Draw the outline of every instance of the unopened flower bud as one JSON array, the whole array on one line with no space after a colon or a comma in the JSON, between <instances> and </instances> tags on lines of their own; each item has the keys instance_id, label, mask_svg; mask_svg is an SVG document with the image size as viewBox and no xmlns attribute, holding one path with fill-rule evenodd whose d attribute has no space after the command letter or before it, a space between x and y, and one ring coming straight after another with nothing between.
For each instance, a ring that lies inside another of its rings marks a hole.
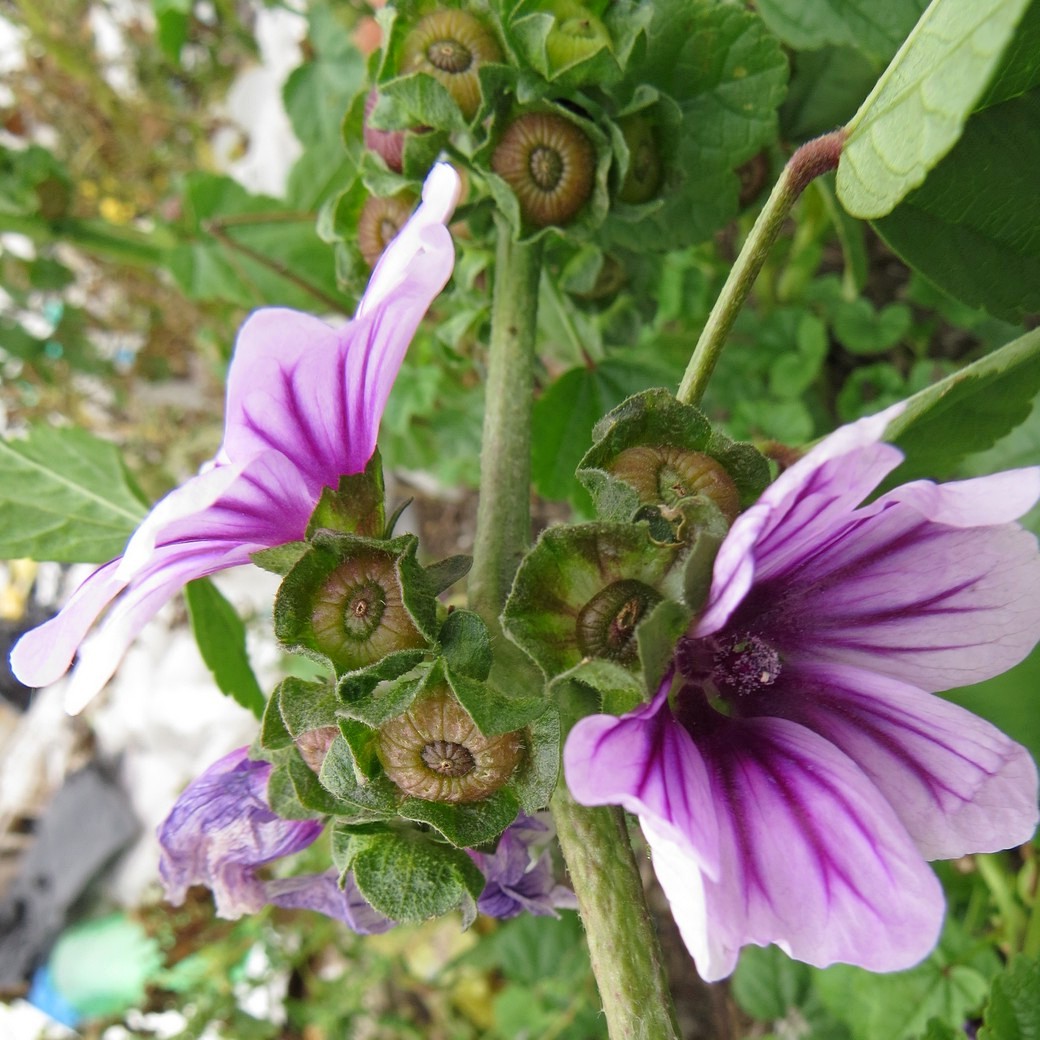
<instances>
[{"instance_id":1,"label":"unopened flower bud","mask_svg":"<svg viewBox=\"0 0 1040 1040\"><path fill-rule=\"evenodd\" d=\"M372 89L366 99L363 118L363 139L365 147L380 156L391 170L398 173L402 171L405 132L400 130L383 130L370 125L369 118L380 98L377 89Z\"/></svg>"},{"instance_id":2,"label":"unopened flower bud","mask_svg":"<svg viewBox=\"0 0 1040 1040\"><path fill-rule=\"evenodd\" d=\"M579 611L576 622L576 635L578 644L584 656L611 660L629 666L638 660L638 645L635 638L635 631L638 624L663 598L656 590L638 580L624 579L612 583L599 591Z\"/></svg>"},{"instance_id":3,"label":"unopened flower bud","mask_svg":"<svg viewBox=\"0 0 1040 1040\"><path fill-rule=\"evenodd\" d=\"M633 204L646 202L655 197L659 191L663 177L663 167L659 143L652 124L643 116L630 116L620 121L619 125L629 152L629 163L624 180L618 192L618 200Z\"/></svg>"}]
</instances>

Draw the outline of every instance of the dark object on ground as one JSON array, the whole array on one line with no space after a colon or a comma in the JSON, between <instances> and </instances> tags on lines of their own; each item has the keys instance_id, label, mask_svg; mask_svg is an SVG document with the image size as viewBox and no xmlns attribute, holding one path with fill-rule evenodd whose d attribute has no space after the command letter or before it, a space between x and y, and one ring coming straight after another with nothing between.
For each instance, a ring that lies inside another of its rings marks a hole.
<instances>
[{"instance_id":1,"label":"dark object on ground","mask_svg":"<svg viewBox=\"0 0 1040 1040\"><path fill-rule=\"evenodd\" d=\"M93 763L68 777L39 821L36 840L27 853L12 884L0 902L0 991L21 990L65 924L70 910L105 864L132 839L140 827L125 796L100 765Z\"/></svg>"}]
</instances>

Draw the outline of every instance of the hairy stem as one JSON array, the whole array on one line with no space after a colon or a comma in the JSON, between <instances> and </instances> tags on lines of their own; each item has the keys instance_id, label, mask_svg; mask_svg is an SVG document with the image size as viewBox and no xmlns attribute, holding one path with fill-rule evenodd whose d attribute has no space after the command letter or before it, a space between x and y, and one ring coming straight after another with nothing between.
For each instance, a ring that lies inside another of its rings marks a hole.
<instances>
[{"instance_id":1,"label":"hairy stem","mask_svg":"<svg viewBox=\"0 0 1040 1040\"><path fill-rule=\"evenodd\" d=\"M838 130L803 144L791 157L744 243L702 331L679 389L677 397L686 404L699 404L733 323L749 294L767 255L794 203L812 180L837 167L845 137L845 130Z\"/></svg>"},{"instance_id":2,"label":"hairy stem","mask_svg":"<svg viewBox=\"0 0 1040 1040\"><path fill-rule=\"evenodd\" d=\"M551 803L558 836L576 895L611 1040L678 1040L679 1034L657 934L649 914L622 810L615 807L589 807L576 804L561 782Z\"/></svg>"},{"instance_id":3,"label":"hairy stem","mask_svg":"<svg viewBox=\"0 0 1040 1040\"><path fill-rule=\"evenodd\" d=\"M491 627L496 643L495 668L510 671L512 684L542 681L517 649L502 637L498 619L520 558L530 539L530 456L534 351L541 255L541 244L517 244L504 225L499 225L481 466L481 488L473 562L469 583L470 603ZM646 906L640 878L621 811L613 808L590 808L575 804L561 781L552 803L562 846L581 911L611 1040L677 1040L678 1036L657 938Z\"/></svg>"},{"instance_id":4,"label":"hairy stem","mask_svg":"<svg viewBox=\"0 0 1040 1040\"><path fill-rule=\"evenodd\" d=\"M481 459L480 488L473 565L469 578L469 603L497 631L497 621L520 559L530 540L531 419L539 275L541 270L541 241L529 244L514 242L507 227L499 223Z\"/></svg>"}]
</instances>

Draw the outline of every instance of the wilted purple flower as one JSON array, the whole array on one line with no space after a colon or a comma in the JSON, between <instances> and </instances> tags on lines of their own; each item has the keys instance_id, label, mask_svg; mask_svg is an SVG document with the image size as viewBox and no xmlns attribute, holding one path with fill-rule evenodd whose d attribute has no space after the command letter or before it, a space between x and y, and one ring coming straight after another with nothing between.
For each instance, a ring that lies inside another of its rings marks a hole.
<instances>
[{"instance_id":1,"label":"wilted purple flower","mask_svg":"<svg viewBox=\"0 0 1040 1040\"><path fill-rule=\"evenodd\" d=\"M500 836L494 854L470 850L469 855L486 877L486 884L478 900L478 910L485 915L502 919L514 917L525 911L538 916L557 916L556 909L576 909L575 895L568 887L555 883L551 855L547 850L537 857L532 855L532 845L549 837L550 828L539 819L521 814Z\"/></svg>"},{"instance_id":2,"label":"wilted purple flower","mask_svg":"<svg viewBox=\"0 0 1040 1040\"><path fill-rule=\"evenodd\" d=\"M564 748L567 785L584 804L619 804L639 815L658 877L702 977L711 981L731 973L742 945L775 943L794 957L821 966L840 960L878 971L906 968L926 955L938 937L943 913L942 889L924 861L1006 848L1029 840L1037 823L1037 772L1029 753L989 724L933 693L990 678L1022 660L1040 636L1040 557L1034 537L1014 523L1040 496L1040 469L1022 470L948 484L917 481L861 504L901 459L900 451L878 441L898 407L835 432L784 474L733 525L717 557L707 606L677 648L671 672L652 701L623 718L599 715L579 721Z\"/></svg>"},{"instance_id":3,"label":"wilted purple flower","mask_svg":"<svg viewBox=\"0 0 1040 1040\"><path fill-rule=\"evenodd\" d=\"M127 647L163 604L191 580L246 562L254 552L302 538L323 487L337 487L341 476L362 472L373 453L381 416L404 354L427 308L451 275L455 253L446 225L458 198L459 177L449 165L437 164L426 181L422 203L378 262L354 319L338 330L313 317L286 309L257 310L241 328L229 372L224 441L216 457L201 473L157 503L130 540L122 556L104 565L87 578L57 617L24 635L10 656L14 672L26 686L44 686L64 675L79 649L79 662L66 697L69 712L80 711L111 677ZM94 636L85 639L95 620L115 600Z\"/></svg>"},{"instance_id":4,"label":"wilted purple flower","mask_svg":"<svg viewBox=\"0 0 1040 1040\"><path fill-rule=\"evenodd\" d=\"M258 868L309 846L322 831L322 824L314 820L288 820L274 813L267 802L266 789L272 766L267 762L249 760L247 748L240 748L216 762L186 788L158 832L161 850L160 872L169 902L180 906L190 886L203 884L212 890L219 917L234 919L270 904L286 908L314 910L341 921L363 935L385 931L394 924L364 901L350 874L341 889L335 871L265 881L256 875Z\"/></svg>"}]
</instances>

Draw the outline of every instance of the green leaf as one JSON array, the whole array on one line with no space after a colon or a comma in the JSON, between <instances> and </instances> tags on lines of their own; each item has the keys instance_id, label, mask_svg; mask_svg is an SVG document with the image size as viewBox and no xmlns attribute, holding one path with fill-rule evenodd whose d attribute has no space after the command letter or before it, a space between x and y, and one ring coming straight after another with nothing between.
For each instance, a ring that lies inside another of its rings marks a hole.
<instances>
[{"instance_id":1,"label":"green leaf","mask_svg":"<svg viewBox=\"0 0 1040 1040\"><path fill-rule=\"evenodd\" d=\"M25 440L0 440L0 559L25 557L62 562L102 562L118 556L146 512L117 447L80 429L36 426Z\"/></svg>"},{"instance_id":2,"label":"green leaf","mask_svg":"<svg viewBox=\"0 0 1040 1040\"><path fill-rule=\"evenodd\" d=\"M834 318L834 332L839 341L852 353L864 355L882 353L897 345L910 329L912 322L912 313L906 304L896 303L877 310L865 299L858 298L852 301L843 301L838 305Z\"/></svg>"},{"instance_id":3,"label":"green leaf","mask_svg":"<svg viewBox=\"0 0 1040 1040\"><path fill-rule=\"evenodd\" d=\"M436 844L418 835L380 834L350 837L344 864L351 869L360 892L373 907L398 922L420 922L443 914L479 897L485 883L484 877L465 852L445 845Z\"/></svg>"},{"instance_id":4,"label":"green leaf","mask_svg":"<svg viewBox=\"0 0 1040 1040\"><path fill-rule=\"evenodd\" d=\"M989 988L989 978L999 970L999 958L991 947L981 946L952 922L948 922L939 946L927 960L911 970L885 975L877 975L861 969L844 965L813 971L813 988L829 1011L849 1027L854 1040L917 1040L932 1017L957 1028L980 1010Z\"/></svg>"},{"instance_id":5,"label":"green leaf","mask_svg":"<svg viewBox=\"0 0 1040 1040\"><path fill-rule=\"evenodd\" d=\"M514 775L509 780L508 787L518 798L522 809L529 814L546 807L556 786L560 764L561 729L559 712L551 704L540 716L530 723L528 730L530 737L525 756Z\"/></svg>"},{"instance_id":6,"label":"green leaf","mask_svg":"<svg viewBox=\"0 0 1040 1040\"><path fill-rule=\"evenodd\" d=\"M342 153L341 126L344 114L352 98L361 89L365 74L365 61L351 39L352 19L343 18L331 4L316 3L310 6L308 38L316 56L294 70L284 84L282 94L285 107L296 135L305 146L333 144Z\"/></svg>"},{"instance_id":7,"label":"green leaf","mask_svg":"<svg viewBox=\"0 0 1040 1040\"><path fill-rule=\"evenodd\" d=\"M732 994L741 1008L756 1019L770 1021L785 1018L792 1009L799 1008L805 1001L811 985L811 972L808 966L793 960L776 947L762 947L748 946L741 951L740 959L732 980Z\"/></svg>"},{"instance_id":8,"label":"green leaf","mask_svg":"<svg viewBox=\"0 0 1040 1040\"><path fill-rule=\"evenodd\" d=\"M222 692L231 697L259 718L264 714L266 699L252 670L247 653L245 626L235 609L209 579L203 578L188 583L184 590L192 628L202 657Z\"/></svg>"},{"instance_id":9,"label":"green leaf","mask_svg":"<svg viewBox=\"0 0 1040 1040\"><path fill-rule=\"evenodd\" d=\"M781 131L786 137L796 140L805 140L829 131L849 121L877 81L877 69L860 51L842 47L803 52L797 55L787 96L780 110Z\"/></svg>"},{"instance_id":10,"label":"green leaf","mask_svg":"<svg viewBox=\"0 0 1040 1040\"><path fill-rule=\"evenodd\" d=\"M501 691L485 682L454 673L449 667L446 671L446 678L452 690L483 736L491 736L515 731L523 727L541 714L546 708L545 696Z\"/></svg>"},{"instance_id":11,"label":"green leaf","mask_svg":"<svg viewBox=\"0 0 1040 1040\"><path fill-rule=\"evenodd\" d=\"M852 215L866 219L880 217L890 213L956 143L967 119L991 77L1030 0L994 0L982 6L974 0L934 0L846 129L848 133L837 172L837 193L843 205Z\"/></svg>"},{"instance_id":12,"label":"green leaf","mask_svg":"<svg viewBox=\"0 0 1040 1040\"><path fill-rule=\"evenodd\" d=\"M984 1025L979 1034L979 1040L1036 1040L1040 1035L1040 959L1021 955L1014 959L1004 972L996 978L984 1017Z\"/></svg>"},{"instance_id":13,"label":"green leaf","mask_svg":"<svg viewBox=\"0 0 1040 1040\"><path fill-rule=\"evenodd\" d=\"M661 205L640 207L640 220L628 225L616 220L610 226L619 239L634 247L658 251L702 241L737 213L739 192L738 167L774 141L777 129L776 110L783 99L788 72L787 60L776 37L768 31L760 18L740 5L691 0L657 0L643 61L631 63L628 84L654 87L676 102L683 121L677 136L678 152L668 161Z\"/></svg>"},{"instance_id":14,"label":"green leaf","mask_svg":"<svg viewBox=\"0 0 1040 1040\"><path fill-rule=\"evenodd\" d=\"M337 713L340 703L333 685L325 682L310 682L291 675L283 680L276 689L271 699L277 698L280 714L287 730L294 739L306 733L321 728L337 726L339 719Z\"/></svg>"},{"instance_id":15,"label":"green leaf","mask_svg":"<svg viewBox=\"0 0 1040 1040\"><path fill-rule=\"evenodd\" d=\"M472 556L459 554L446 558L426 567L425 572L432 595L439 595L467 575L472 566Z\"/></svg>"},{"instance_id":16,"label":"green leaf","mask_svg":"<svg viewBox=\"0 0 1040 1040\"><path fill-rule=\"evenodd\" d=\"M466 610L457 610L449 614L442 626L438 637L442 653L449 668L457 674L481 681L485 680L490 672L493 658L489 633L486 625L476 613Z\"/></svg>"},{"instance_id":17,"label":"green leaf","mask_svg":"<svg viewBox=\"0 0 1040 1040\"><path fill-rule=\"evenodd\" d=\"M301 309L349 313L349 301L341 292L337 282L333 250L318 237L314 217L308 213L286 213L284 205L270 197L250 194L231 178L205 173L193 173L186 178L184 193L183 242L170 250L166 258L168 269L186 294L198 300L219 300L250 308L269 302Z\"/></svg>"},{"instance_id":18,"label":"green leaf","mask_svg":"<svg viewBox=\"0 0 1040 1040\"><path fill-rule=\"evenodd\" d=\"M969 454L987 449L1029 416L1034 396L1040 388L1040 330L1034 330L910 398L905 411L889 424L885 437L906 453L906 460L889 479L887 487L921 476L939 478L951 475L959 461Z\"/></svg>"},{"instance_id":19,"label":"green leaf","mask_svg":"<svg viewBox=\"0 0 1040 1040\"><path fill-rule=\"evenodd\" d=\"M921 1040L964 1040L965 1034L963 1029L944 1023L941 1019L933 1018L928 1021L926 1030Z\"/></svg>"},{"instance_id":20,"label":"green leaf","mask_svg":"<svg viewBox=\"0 0 1040 1040\"><path fill-rule=\"evenodd\" d=\"M339 692L342 702L342 714L376 728L406 711L431 678L431 667L429 663L421 664L422 652L405 650L390 654L362 672L343 677L339 683Z\"/></svg>"},{"instance_id":21,"label":"green leaf","mask_svg":"<svg viewBox=\"0 0 1040 1040\"><path fill-rule=\"evenodd\" d=\"M1036 171L1040 166L1040 90L1036 89L974 114L958 144L930 174L924 185L875 226L886 242L910 264L951 295L1016 324L1029 314L1040 310L1040 194L1036 190Z\"/></svg>"},{"instance_id":22,"label":"green leaf","mask_svg":"<svg viewBox=\"0 0 1040 1040\"><path fill-rule=\"evenodd\" d=\"M452 804L440 803L417 798L408 798L400 805L399 814L406 819L428 824L437 830L449 841L458 848L478 846L494 840L513 822L520 810L518 800L509 789L505 788L480 801L464 804Z\"/></svg>"},{"instance_id":23,"label":"green leaf","mask_svg":"<svg viewBox=\"0 0 1040 1040\"><path fill-rule=\"evenodd\" d=\"M892 56L914 26L927 4L927 0L759 0L757 6L766 25L788 45L799 50L815 50L826 47L852 47L876 61L885 61Z\"/></svg>"},{"instance_id":24,"label":"green leaf","mask_svg":"<svg viewBox=\"0 0 1040 1040\"><path fill-rule=\"evenodd\" d=\"M396 814L398 802L398 788L383 776L372 779L364 776L356 767L352 751L346 740L341 735L333 741L322 764L318 779L322 787L336 798L378 817L390 818Z\"/></svg>"}]
</instances>

